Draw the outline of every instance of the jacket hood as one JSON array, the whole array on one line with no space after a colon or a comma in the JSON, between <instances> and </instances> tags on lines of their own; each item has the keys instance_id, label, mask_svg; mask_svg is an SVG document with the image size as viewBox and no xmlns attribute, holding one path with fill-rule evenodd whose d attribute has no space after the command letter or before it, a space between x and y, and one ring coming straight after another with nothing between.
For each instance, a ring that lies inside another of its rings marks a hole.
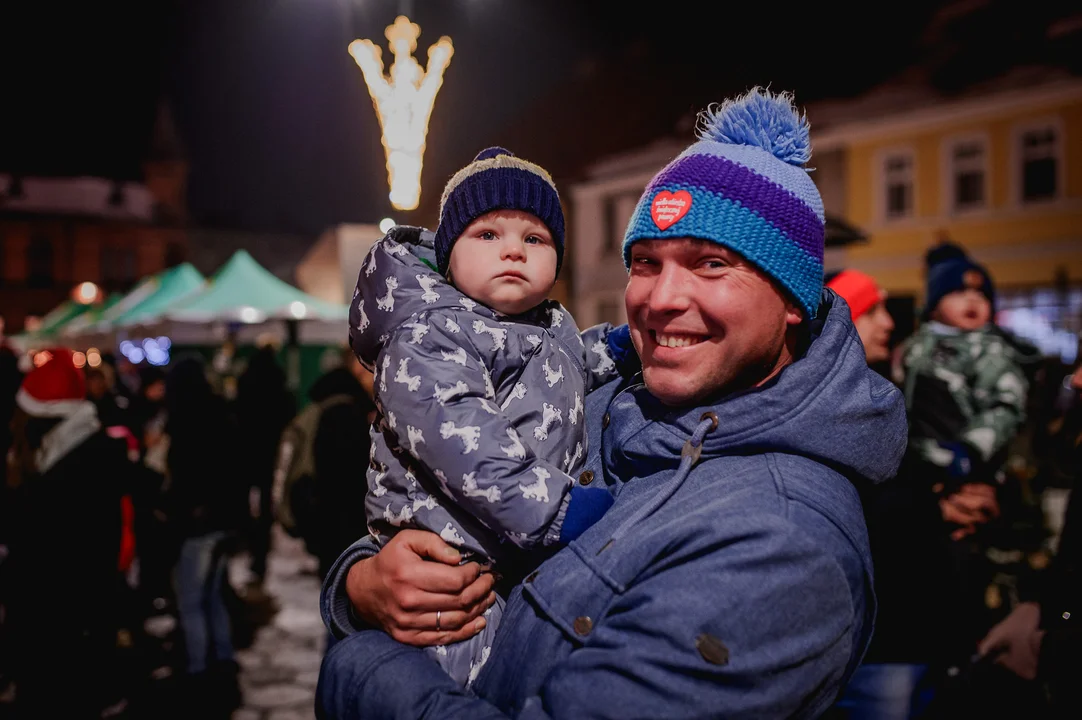
<instances>
[{"instance_id":1,"label":"jacket hood","mask_svg":"<svg viewBox=\"0 0 1082 720\"><path fill-rule=\"evenodd\" d=\"M649 463L659 457L679 458L682 448L708 411L717 415L718 427L703 438L702 457L777 452L804 456L822 463L855 481L858 476L877 483L895 476L907 443L907 424L902 393L886 379L869 368L847 305L829 288L823 292L817 316L810 326L811 339L803 356L782 371L770 385L730 396L716 403L689 409L671 410L654 400L652 409L644 391L638 399L647 414L659 413L671 432L655 432L622 444L631 461Z\"/></svg>"},{"instance_id":2,"label":"jacket hood","mask_svg":"<svg viewBox=\"0 0 1082 720\"><path fill-rule=\"evenodd\" d=\"M452 308L456 310L473 309L490 312L458 291L435 269L434 234L421 228L406 226L395 226L374 245L362 265L350 310L350 343L359 360L370 369L374 366L379 351L394 332L411 322L411 318L417 313Z\"/></svg>"}]
</instances>

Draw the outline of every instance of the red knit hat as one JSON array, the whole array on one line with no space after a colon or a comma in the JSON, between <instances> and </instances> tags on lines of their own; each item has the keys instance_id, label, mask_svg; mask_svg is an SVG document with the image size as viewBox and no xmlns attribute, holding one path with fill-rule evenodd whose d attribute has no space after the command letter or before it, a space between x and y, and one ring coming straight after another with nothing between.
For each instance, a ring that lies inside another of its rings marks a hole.
<instances>
[{"instance_id":1,"label":"red knit hat","mask_svg":"<svg viewBox=\"0 0 1082 720\"><path fill-rule=\"evenodd\" d=\"M827 287L831 288L846 301L850 308L852 319L855 320L885 299L887 293L881 289L873 278L866 274L856 270L848 269L839 273L827 283Z\"/></svg>"},{"instance_id":2,"label":"red knit hat","mask_svg":"<svg viewBox=\"0 0 1082 720\"><path fill-rule=\"evenodd\" d=\"M38 417L66 417L86 403L86 385L84 373L74 365L73 352L65 348L51 348L44 351L48 357L44 363L30 371L25 377L16 397L17 405L30 415Z\"/></svg>"}]
</instances>

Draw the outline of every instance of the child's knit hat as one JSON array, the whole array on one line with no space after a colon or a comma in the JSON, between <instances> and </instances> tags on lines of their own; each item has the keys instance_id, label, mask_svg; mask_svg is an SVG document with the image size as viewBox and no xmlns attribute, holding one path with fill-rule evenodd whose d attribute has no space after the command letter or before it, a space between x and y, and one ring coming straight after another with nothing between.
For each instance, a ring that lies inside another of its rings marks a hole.
<instances>
[{"instance_id":1,"label":"child's knit hat","mask_svg":"<svg viewBox=\"0 0 1082 720\"><path fill-rule=\"evenodd\" d=\"M887 294L872 277L858 270L852 269L845 269L829 278L825 285L833 290L847 302L851 312L851 316L854 321L885 300Z\"/></svg>"},{"instance_id":2,"label":"child's knit hat","mask_svg":"<svg viewBox=\"0 0 1082 720\"><path fill-rule=\"evenodd\" d=\"M440 220L434 240L438 270L446 275L453 245L469 224L487 212L502 209L528 212L539 218L552 233L557 255L557 275L561 266L564 252L564 217L557 190L550 174L538 165L516 157L509 151L500 147L491 147L479 153L471 163L457 172L446 185L440 202Z\"/></svg>"},{"instance_id":3,"label":"child's knit hat","mask_svg":"<svg viewBox=\"0 0 1082 720\"><path fill-rule=\"evenodd\" d=\"M648 185L629 222L623 246L625 265L630 268L630 246L640 239L697 238L715 242L733 250L758 267L793 297L808 319L816 315L823 283L824 211L820 195L804 166L810 159L809 124L796 109L791 95L754 88L744 95L707 110L700 117L699 139L658 173Z\"/></svg>"},{"instance_id":4,"label":"child's knit hat","mask_svg":"<svg viewBox=\"0 0 1082 720\"><path fill-rule=\"evenodd\" d=\"M925 255L926 273L926 295L923 315L926 319L935 309L944 296L952 292L968 289L979 290L988 300L995 313L995 290L989 274L985 268L968 257L964 249L949 241L944 240L927 251Z\"/></svg>"}]
</instances>

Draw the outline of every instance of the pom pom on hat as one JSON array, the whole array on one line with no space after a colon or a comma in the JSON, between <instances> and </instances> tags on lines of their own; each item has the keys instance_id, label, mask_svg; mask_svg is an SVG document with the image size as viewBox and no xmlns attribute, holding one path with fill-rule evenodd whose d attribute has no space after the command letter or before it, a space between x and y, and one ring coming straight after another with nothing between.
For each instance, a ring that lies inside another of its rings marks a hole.
<instances>
[{"instance_id":1,"label":"pom pom on hat","mask_svg":"<svg viewBox=\"0 0 1082 720\"><path fill-rule=\"evenodd\" d=\"M503 155L514 157L513 153L506 149L498 146L494 146L481 151L476 155L473 162L475 162L492 158Z\"/></svg>"},{"instance_id":2,"label":"pom pom on hat","mask_svg":"<svg viewBox=\"0 0 1082 720\"><path fill-rule=\"evenodd\" d=\"M785 92L774 95L769 92L755 88L745 95L711 107L700 115L698 136L702 140L711 140L723 143L759 147L786 163L801 167L811 159L810 128L806 118L795 109L793 95Z\"/></svg>"},{"instance_id":3,"label":"pom pom on hat","mask_svg":"<svg viewBox=\"0 0 1082 720\"><path fill-rule=\"evenodd\" d=\"M967 257L965 250L952 242L945 240L927 250L924 257L926 269L931 269L931 267L940 263L952 260L966 259Z\"/></svg>"},{"instance_id":4,"label":"pom pom on hat","mask_svg":"<svg viewBox=\"0 0 1082 720\"><path fill-rule=\"evenodd\" d=\"M631 247L639 239L698 238L728 247L759 268L796 302L807 320L816 315L823 285L825 214L820 194L804 166L811 156L808 121L795 107L792 95L755 88L745 94L710 108L700 116L699 139L659 172L648 185L629 221L623 247L625 267L630 267Z\"/></svg>"},{"instance_id":5,"label":"pom pom on hat","mask_svg":"<svg viewBox=\"0 0 1082 720\"><path fill-rule=\"evenodd\" d=\"M16 396L17 405L32 417L67 417L86 403L86 385L84 373L74 365L73 352L65 348L52 348L42 351L49 357L44 363L30 371L25 377Z\"/></svg>"}]
</instances>

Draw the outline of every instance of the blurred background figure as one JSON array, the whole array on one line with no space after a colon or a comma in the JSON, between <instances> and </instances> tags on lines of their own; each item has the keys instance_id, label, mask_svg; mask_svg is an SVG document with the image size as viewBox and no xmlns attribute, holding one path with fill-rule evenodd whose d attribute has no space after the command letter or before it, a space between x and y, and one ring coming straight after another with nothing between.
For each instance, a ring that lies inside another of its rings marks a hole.
<instances>
[{"instance_id":1,"label":"blurred background figure","mask_svg":"<svg viewBox=\"0 0 1082 720\"><path fill-rule=\"evenodd\" d=\"M227 578L228 542L239 526L244 507L246 469L236 453L237 433L224 399L214 393L206 377L203 359L192 357L179 360L166 376L166 423L159 444L165 446L166 470L163 504L170 532L178 547L174 578L177 608L186 650L186 687L182 696L194 704L190 712L230 711L240 700L230 618L225 598Z\"/></svg>"},{"instance_id":2,"label":"blurred background figure","mask_svg":"<svg viewBox=\"0 0 1082 720\"><path fill-rule=\"evenodd\" d=\"M97 718L104 709L122 703L115 666L117 575L122 532L121 499L130 465L125 444L106 435L94 404L88 401L85 377L66 348L51 348L48 360L27 374L18 392L8 478L13 506L10 545L11 595L8 599L8 625L14 650L13 670L16 684L16 705L23 717ZM63 691L56 685L60 671L64 674Z\"/></svg>"},{"instance_id":3,"label":"blurred background figure","mask_svg":"<svg viewBox=\"0 0 1082 720\"><path fill-rule=\"evenodd\" d=\"M1082 474L1082 364L1067 379L1070 400L1062 409L1064 413L1054 438L1072 458L1073 478L1070 498L1054 559L1032 599L1017 606L1010 615L990 630L978 646L981 655L991 659L1020 678L1038 686L1036 694L1048 698L1050 717L1067 719L1082 717L1082 656L1078 653L1082 645L1082 512L1082 499L1076 493Z\"/></svg>"},{"instance_id":4,"label":"blurred background figure","mask_svg":"<svg viewBox=\"0 0 1082 720\"><path fill-rule=\"evenodd\" d=\"M846 301L850 308L855 327L864 346L868 363L873 366L883 364L889 360L891 352L890 343L891 335L895 327L893 319L886 307L887 294L870 275L848 268L836 274L828 280L827 287L832 289Z\"/></svg>"},{"instance_id":5,"label":"blurred background figure","mask_svg":"<svg viewBox=\"0 0 1082 720\"><path fill-rule=\"evenodd\" d=\"M244 459L244 474L250 488L250 510L251 520L248 538L254 593L262 584L266 574L267 557L270 547L270 530L273 522L271 493L276 459L283 430L296 413L296 399L287 386L286 376L278 362L275 347L265 344L253 354L237 382L237 394L235 402L240 453Z\"/></svg>"}]
</instances>

